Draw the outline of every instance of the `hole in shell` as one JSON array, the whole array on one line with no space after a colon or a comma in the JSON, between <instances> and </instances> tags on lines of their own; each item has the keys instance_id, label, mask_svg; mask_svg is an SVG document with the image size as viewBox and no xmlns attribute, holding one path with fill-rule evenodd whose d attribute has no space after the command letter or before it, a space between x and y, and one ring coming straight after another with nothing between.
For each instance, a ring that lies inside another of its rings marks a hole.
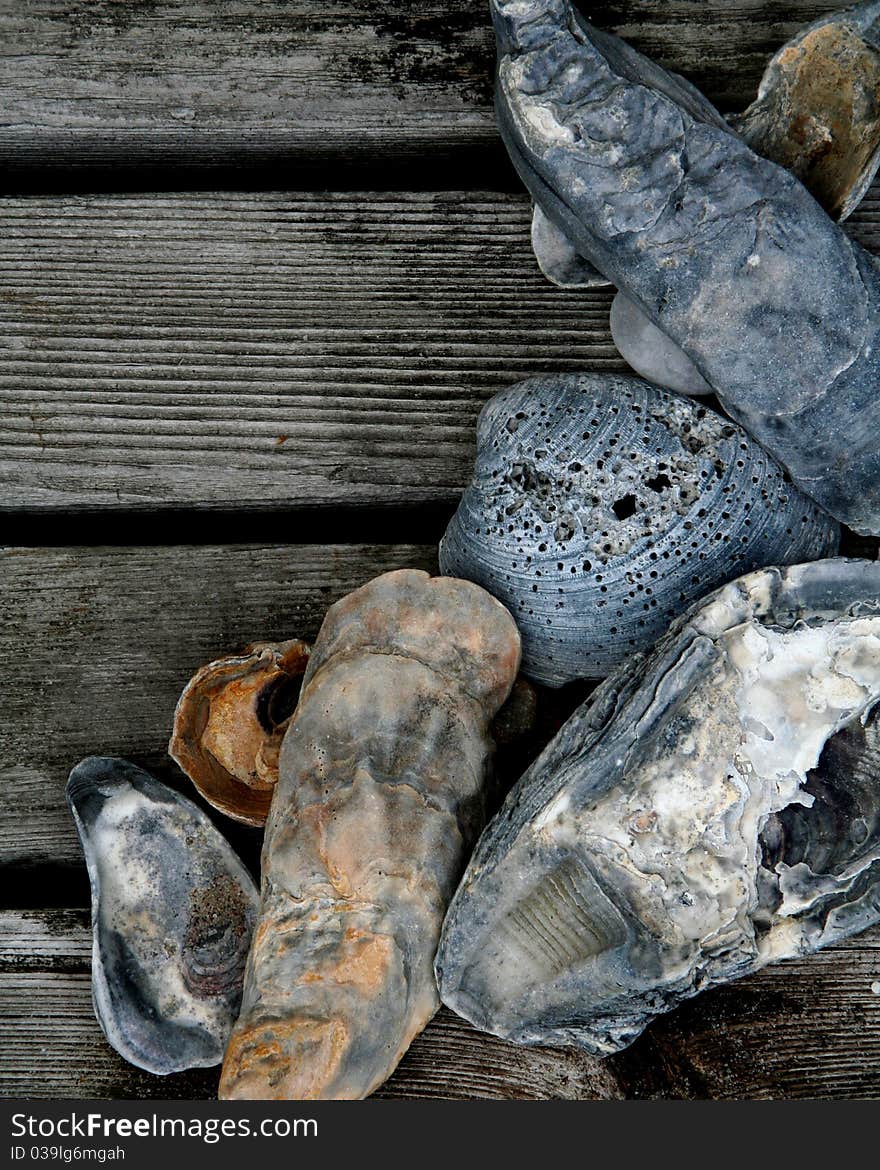
<instances>
[{"instance_id":1,"label":"hole in shell","mask_svg":"<svg viewBox=\"0 0 880 1170\"><path fill-rule=\"evenodd\" d=\"M618 519L622 521L631 517L635 514L637 506L637 500L635 495L628 494L612 503L612 509Z\"/></svg>"},{"instance_id":2,"label":"hole in shell","mask_svg":"<svg viewBox=\"0 0 880 1170\"><path fill-rule=\"evenodd\" d=\"M257 698L256 709L257 718L262 728L268 733L273 733L290 719L297 705L302 683L302 675L293 676L280 674L264 687Z\"/></svg>"},{"instance_id":3,"label":"hole in shell","mask_svg":"<svg viewBox=\"0 0 880 1170\"><path fill-rule=\"evenodd\" d=\"M875 704L864 723L857 718L826 741L816 768L808 773L802 789L814 798L811 808L795 803L772 815L761 834L762 866L773 876L780 864L786 867L806 866L805 877L820 875L838 876L880 844L880 704ZM838 897L830 896L823 908L823 917L837 904L854 901L856 890L841 888ZM782 899L771 876L771 889L768 896L771 911L779 907ZM858 882L870 882L868 866Z\"/></svg>"}]
</instances>

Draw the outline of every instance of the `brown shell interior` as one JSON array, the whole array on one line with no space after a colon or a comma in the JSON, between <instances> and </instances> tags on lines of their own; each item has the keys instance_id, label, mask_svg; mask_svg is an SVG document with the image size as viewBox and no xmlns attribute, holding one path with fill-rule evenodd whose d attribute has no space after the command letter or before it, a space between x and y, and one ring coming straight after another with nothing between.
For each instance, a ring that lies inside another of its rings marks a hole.
<instances>
[{"instance_id":1,"label":"brown shell interior","mask_svg":"<svg viewBox=\"0 0 880 1170\"><path fill-rule=\"evenodd\" d=\"M215 661L200 669L187 685L178 703L169 752L201 793L215 808L244 823L260 827L265 823L278 775L278 759L281 743L297 703L303 675L309 662L310 645L296 639L275 645L255 644L244 655Z\"/></svg>"}]
</instances>

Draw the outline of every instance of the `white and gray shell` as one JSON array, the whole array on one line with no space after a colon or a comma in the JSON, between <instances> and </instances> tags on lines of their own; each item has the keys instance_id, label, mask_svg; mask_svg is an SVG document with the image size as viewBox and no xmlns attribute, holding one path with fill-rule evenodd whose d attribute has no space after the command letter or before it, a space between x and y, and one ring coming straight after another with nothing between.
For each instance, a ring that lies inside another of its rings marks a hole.
<instances>
[{"instance_id":1,"label":"white and gray shell","mask_svg":"<svg viewBox=\"0 0 880 1170\"><path fill-rule=\"evenodd\" d=\"M750 574L715 593L677 622L649 656L636 656L577 711L520 781L481 839L447 916L436 961L442 1000L479 1027L519 1042L576 1045L602 1055L628 1045L653 1018L713 984L730 981L780 959L807 954L880 922L880 563L836 559Z\"/></svg>"},{"instance_id":2,"label":"white and gray shell","mask_svg":"<svg viewBox=\"0 0 880 1170\"><path fill-rule=\"evenodd\" d=\"M635 651L649 646L688 605L711 589L757 567L815 559L837 552L839 526L789 482L781 466L737 426L703 406L626 376L585 374L531 378L492 398L479 419L475 474L440 545L441 572L478 582L511 610L523 636L523 672L538 682L557 687L577 678L603 678Z\"/></svg>"},{"instance_id":3,"label":"white and gray shell","mask_svg":"<svg viewBox=\"0 0 880 1170\"><path fill-rule=\"evenodd\" d=\"M75 767L69 776L67 795L85 853L92 893L92 990L95 1013L109 1043L130 1063L158 1075L219 1064L239 1008L246 959L257 914L258 894L250 875L202 810L136 766L117 758L90 757Z\"/></svg>"}]
</instances>

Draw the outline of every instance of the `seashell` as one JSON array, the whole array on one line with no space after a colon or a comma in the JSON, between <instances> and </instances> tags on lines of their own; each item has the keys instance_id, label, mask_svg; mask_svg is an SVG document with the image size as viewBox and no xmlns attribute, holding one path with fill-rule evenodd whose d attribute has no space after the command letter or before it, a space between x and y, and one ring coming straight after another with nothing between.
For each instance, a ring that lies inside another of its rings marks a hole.
<instances>
[{"instance_id":1,"label":"seashell","mask_svg":"<svg viewBox=\"0 0 880 1170\"><path fill-rule=\"evenodd\" d=\"M258 643L248 648L244 655L224 658L202 667L185 687L176 709L169 752L205 799L221 812L247 824L261 826L265 823L278 773L278 757L283 736L295 708L311 647L298 639L274 645Z\"/></svg>"},{"instance_id":2,"label":"seashell","mask_svg":"<svg viewBox=\"0 0 880 1170\"><path fill-rule=\"evenodd\" d=\"M544 214L536 203L533 210L531 241L536 260L543 275L554 284L568 288L609 288L609 282L589 261L578 254L575 247L559 228Z\"/></svg>"},{"instance_id":3,"label":"seashell","mask_svg":"<svg viewBox=\"0 0 880 1170\"><path fill-rule=\"evenodd\" d=\"M205 814L192 803L129 762L120 759L91 757L74 767L67 784L67 798L83 845L92 892L92 991L95 1014L110 1045L130 1063L159 1075L219 1064L239 1006L245 962L258 907L258 895L250 875Z\"/></svg>"},{"instance_id":4,"label":"seashell","mask_svg":"<svg viewBox=\"0 0 880 1170\"><path fill-rule=\"evenodd\" d=\"M248 963L242 1009L227 1050L219 1092L224 1099L361 1099L383 1082L440 1005L431 967L443 916L475 836L481 828L491 744L488 726L513 685L519 663L519 637L508 611L475 585L402 569L379 577L330 607L315 644L297 709L282 745L279 780L266 829L260 918Z\"/></svg>"},{"instance_id":5,"label":"seashell","mask_svg":"<svg viewBox=\"0 0 880 1170\"><path fill-rule=\"evenodd\" d=\"M626 376L587 374L532 378L494 397L484 408L478 423L475 473L440 544L440 571L477 582L512 610L523 638L523 672L536 681L557 687L576 678L603 678L636 650L649 646L687 606L710 589L759 566L818 558L838 550L838 525L785 479L782 468L738 427L706 408Z\"/></svg>"},{"instance_id":6,"label":"seashell","mask_svg":"<svg viewBox=\"0 0 880 1170\"><path fill-rule=\"evenodd\" d=\"M794 172L834 219L845 220L858 205L876 175L880 161L880 4L872 0L824 17L810 24L779 50L770 61L761 82L757 99L733 124L753 150Z\"/></svg>"},{"instance_id":7,"label":"seashell","mask_svg":"<svg viewBox=\"0 0 880 1170\"><path fill-rule=\"evenodd\" d=\"M714 393L712 386L705 380L694 362L653 323L641 309L622 293L618 292L612 301L610 316L610 329L614 343L628 364L641 376L668 389L692 396L704 396Z\"/></svg>"},{"instance_id":8,"label":"seashell","mask_svg":"<svg viewBox=\"0 0 880 1170\"><path fill-rule=\"evenodd\" d=\"M795 174L834 219L841 221L849 216L864 196L880 165L880 10L880 2L872 1L815 21L782 48L769 62L755 103L731 122L754 152L777 163ZM705 395L714 392L689 357L656 327L640 308L620 292L612 303L610 324L613 341L626 361L642 376L683 394Z\"/></svg>"},{"instance_id":9,"label":"seashell","mask_svg":"<svg viewBox=\"0 0 880 1170\"><path fill-rule=\"evenodd\" d=\"M748 575L716 592L678 621L648 656L636 655L577 711L519 782L482 837L446 919L436 960L442 1000L478 1027L519 1042L578 1046L602 1056L627 1046L653 1018L708 987L741 977L773 961L807 954L880 922L880 563L837 559Z\"/></svg>"},{"instance_id":10,"label":"seashell","mask_svg":"<svg viewBox=\"0 0 880 1170\"><path fill-rule=\"evenodd\" d=\"M880 277L876 260L835 225L795 177L752 151L695 90L579 16L567 0L491 0L499 47L496 104L500 128L516 167L535 200L584 257L609 278L642 313L686 355L732 415L787 468L796 483L836 517L862 534L880 534L880 342Z\"/></svg>"},{"instance_id":11,"label":"seashell","mask_svg":"<svg viewBox=\"0 0 880 1170\"><path fill-rule=\"evenodd\" d=\"M872 0L814 22L783 47L769 62L755 103L742 115L730 121L756 153L785 167L798 177L835 220L845 220L866 194L880 163L880 1ZM639 307L621 292L612 301L610 324L613 341L624 358L638 374L669 389L692 395L705 395L714 392L689 357L657 327ZM532 240L540 268L556 284L573 287L595 287L605 281L588 262L577 257L576 246L535 207ZM593 271L592 281L579 274L583 268Z\"/></svg>"}]
</instances>

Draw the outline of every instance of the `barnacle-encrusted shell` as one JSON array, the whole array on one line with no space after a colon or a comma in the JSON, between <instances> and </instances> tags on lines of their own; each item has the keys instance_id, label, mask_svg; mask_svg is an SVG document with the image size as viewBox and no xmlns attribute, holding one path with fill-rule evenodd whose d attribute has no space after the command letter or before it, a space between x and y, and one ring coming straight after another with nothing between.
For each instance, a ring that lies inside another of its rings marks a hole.
<instances>
[{"instance_id":1,"label":"barnacle-encrusted shell","mask_svg":"<svg viewBox=\"0 0 880 1170\"><path fill-rule=\"evenodd\" d=\"M217 809L244 823L260 826L265 823L278 773L278 759L281 743L294 709L309 656L309 645L297 639L276 645L255 644L242 655L217 660L201 668L185 687L177 706L169 752L205 798Z\"/></svg>"},{"instance_id":2,"label":"barnacle-encrusted shell","mask_svg":"<svg viewBox=\"0 0 880 1170\"><path fill-rule=\"evenodd\" d=\"M792 39L771 59L761 82L757 100L733 124L756 152L792 170L835 219L843 220L855 209L877 172L880 155L880 2L872 0L818 19Z\"/></svg>"},{"instance_id":3,"label":"barnacle-encrusted shell","mask_svg":"<svg viewBox=\"0 0 880 1170\"><path fill-rule=\"evenodd\" d=\"M159 1075L219 1064L240 1003L245 962L258 907L257 892L250 875L204 813L187 800L134 765L120 759L91 757L78 764L70 774L66 792L85 853L92 893L92 992L96 1016L110 1044L129 1062Z\"/></svg>"},{"instance_id":4,"label":"barnacle-encrusted shell","mask_svg":"<svg viewBox=\"0 0 880 1170\"><path fill-rule=\"evenodd\" d=\"M519 663L519 637L511 615L475 584L404 570L383 575L331 607L316 641L298 705L282 746L279 780L266 830L260 919L248 963L242 1011L227 1052L221 1082L222 1098L361 1098L381 1084L440 1005L431 967L443 916L484 813L485 785L491 752L490 722L511 689Z\"/></svg>"},{"instance_id":5,"label":"barnacle-encrusted shell","mask_svg":"<svg viewBox=\"0 0 880 1170\"><path fill-rule=\"evenodd\" d=\"M526 1043L575 1044L602 1055L628 1045L653 1017L714 984L740 977L768 963L817 950L880 921L880 564L840 559L754 573L723 588L678 621L649 656L636 656L574 715L520 781L482 838L448 913L436 961L442 1001L483 1029Z\"/></svg>"},{"instance_id":6,"label":"barnacle-encrusted shell","mask_svg":"<svg viewBox=\"0 0 880 1170\"><path fill-rule=\"evenodd\" d=\"M523 637L523 672L540 682L558 686L579 677L602 678L635 651L651 644L688 605L708 590L746 571L770 563L793 563L837 551L838 525L785 479L782 468L739 428L712 411L626 376L586 374L534 378L497 395L485 406L478 424L478 454L473 478L440 545L441 571L479 583L512 610Z\"/></svg>"},{"instance_id":7,"label":"barnacle-encrusted shell","mask_svg":"<svg viewBox=\"0 0 880 1170\"><path fill-rule=\"evenodd\" d=\"M615 38L594 28L565 0L491 0L499 47L496 105L500 127L514 163L535 199L582 256L597 267L687 356L733 416L786 466L796 483L835 516L861 533L880 533L880 274L876 260L843 233L792 174L752 152L698 93Z\"/></svg>"}]
</instances>

